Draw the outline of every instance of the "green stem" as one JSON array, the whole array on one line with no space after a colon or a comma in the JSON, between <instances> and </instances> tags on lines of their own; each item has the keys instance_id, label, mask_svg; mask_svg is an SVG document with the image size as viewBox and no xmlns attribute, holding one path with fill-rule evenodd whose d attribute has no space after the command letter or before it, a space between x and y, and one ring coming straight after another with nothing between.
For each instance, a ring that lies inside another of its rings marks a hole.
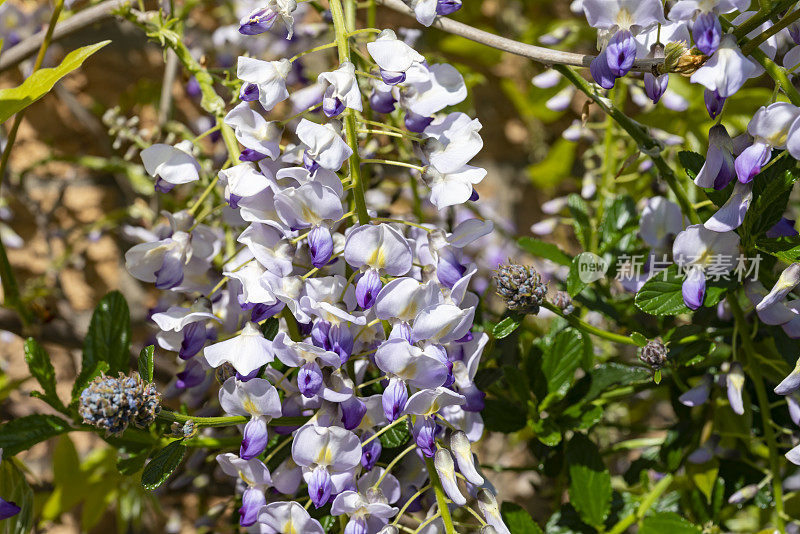
<instances>
[{"instance_id":1,"label":"green stem","mask_svg":"<svg viewBox=\"0 0 800 534\"><path fill-rule=\"evenodd\" d=\"M775 15L790 8L797 0L783 0L772 5L772 8L767 11L765 10L761 10L757 13L739 25L733 32L737 39L741 39L742 38ZM726 21L721 20L724 28Z\"/></svg>"},{"instance_id":2,"label":"green stem","mask_svg":"<svg viewBox=\"0 0 800 534\"><path fill-rule=\"evenodd\" d=\"M425 461L432 487L433 487L439 511L444 524L446 534L456 534L451 515L447 505L447 501L441 482L435 469L433 459L426 457Z\"/></svg>"},{"instance_id":3,"label":"green stem","mask_svg":"<svg viewBox=\"0 0 800 534\"><path fill-rule=\"evenodd\" d=\"M642 519L646 513L656 501L668 488L672 482L673 478L673 474L667 474L655 485L645 497L639 506L635 514L631 514L623 518L608 531L608 534L621 534L637 521Z\"/></svg>"},{"instance_id":4,"label":"green stem","mask_svg":"<svg viewBox=\"0 0 800 534\"><path fill-rule=\"evenodd\" d=\"M742 54L746 56L751 54L753 50L768 39L800 18L800 10L789 13L777 23L773 25L764 32L755 37L742 47Z\"/></svg>"},{"instance_id":5,"label":"green stem","mask_svg":"<svg viewBox=\"0 0 800 534\"><path fill-rule=\"evenodd\" d=\"M344 124L346 141L352 151L349 161L349 168L354 202L359 224L368 224L370 220L366 205L365 190L361 174L359 148L357 139L355 110L349 108L344 111ZM350 50L348 38L348 29L341 0L330 0L330 6L335 33L335 40L338 50L340 64L351 60Z\"/></svg>"},{"instance_id":6,"label":"green stem","mask_svg":"<svg viewBox=\"0 0 800 534\"><path fill-rule=\"evenodd\" d=\"M162 409L157 418L166 422L185 422L192 421L199 427L215 427L230 426L242 424L246 424L250 418L245 416L204 417L192 416ZM276 426L295 426L302 425L308 421L308 417L284 417L272 419L269 424Z\"/></svg>"},{"instance_id":7,"label":"green stem","mask_svg":"<svg viewBox=\"0 0 800 534\"><path fill-rule=\"evenodd\" d=\"M771 425L770 410L763 379L759 365L754 358L757 353L752 341L750 327L737 300L733 297L727 299L734 318L735 323L740 333L744 357L744 363L753 382L762 419L762 424L764 431L764 437L768 447L775 510L776 524L778 531L785 534L784 515L784 502L782 484L782 479L780 475L780 463L775 434Z\"/></svg>"},{"instance_id":8,"label":"green stem","mask_svg":"<svg viewBox=\"0 0 800 534\"><path fill-rule=\"evenodd\" d=\"M560 309L549 302L543 302L542 306L563 318L572 326L584 332L613 342L630 345L638 345L631 337L603 330L583 321L580 319L571 315L564 315Z\"/></svg>"},{"instance_id":9,"label":"green stem","mask_svg":"<svg viewBox=\"0 0 800 534\"><path fill-rule=\"evenodd\" d=\"M554 65L553 68L559 72L592 100L608 115L616 122L638 143L640 150L651 158L659 172L675 196L683 212L693 224L700 224L701 222L686 193L680 185L676 176L661 154L662 145L651 136L643 125L630 118L617 108L606 98L596 92L593 87L572 68L564 65Z\"/></svg>"}]
</instances>

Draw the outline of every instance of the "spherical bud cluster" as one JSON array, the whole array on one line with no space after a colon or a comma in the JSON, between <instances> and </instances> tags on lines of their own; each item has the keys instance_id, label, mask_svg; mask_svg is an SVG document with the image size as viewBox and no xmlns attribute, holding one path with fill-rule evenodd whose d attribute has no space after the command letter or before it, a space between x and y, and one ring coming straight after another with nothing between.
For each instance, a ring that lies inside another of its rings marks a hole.
<instances>
[{"instance_id":1,"label":"spherical bud cluster","mask_svg":"<svg viewBox=\"0 0 800 534\"><path fill-rule=\"evenodd\" d=\"M656 339L649 341L640 351L639 357L641 361L655 370L658 370L664 367L668 358L668 350L660 338L656 338Z\"/></svg>"},{"instance_id":2,"label":"spherical bud cluster","mask_svg":"<svg viewBox=\"0 0 800 534\"><path fill-rule=\"evenodd\" d=\"M497 288L496 292L505 302L509 310L532 314L537 314L546 294L547 289L540 276L533 267L511 263L501 265L495 273L495 280Z\"/></svg>"},{"instance_id":3,"label":"spherical bud cluster","mask_svg":"<svg viewBox=\"0 0 800 534\"><path fill-rule=\"evenodd\" d=\"M106 430L108 434L115 435L121 434L130 424L142 429L153 423L160 408L160 395L153 384L144 382L137 373L127 376L121 373L118 378L102 375L94 379L81 393L79 411L84 423Z\"/></svg>"},{"instance_id":4,"label":"spherical bud cluster","mask_svg":"<svg viewBox=\"0 0 800 534\"><path fill-rule=\"evenodd\" d=\"M563 291L558 291L552 300L552 303L564 313L564 315L568 315L573 312L575 308L572 300L570 296L567 292Z\"/></svg>"}]
</instances>

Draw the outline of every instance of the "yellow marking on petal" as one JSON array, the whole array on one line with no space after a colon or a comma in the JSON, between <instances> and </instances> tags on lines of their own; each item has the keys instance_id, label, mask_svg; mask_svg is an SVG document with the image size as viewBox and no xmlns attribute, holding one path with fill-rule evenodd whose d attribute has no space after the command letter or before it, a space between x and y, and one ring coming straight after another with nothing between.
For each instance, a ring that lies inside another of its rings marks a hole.
<instances>
[{"instance_id":1,"label":"yellow marking on petal","mask_svg":"<svg viewBox=\"0 0 800 534\"><path fill-rule=\"evenodd\" d=\"M319 453L315 463L321 466L325 466L330 465L333 457L333 453L329 446L326 444Z\"/></svg>"}]
</instances>

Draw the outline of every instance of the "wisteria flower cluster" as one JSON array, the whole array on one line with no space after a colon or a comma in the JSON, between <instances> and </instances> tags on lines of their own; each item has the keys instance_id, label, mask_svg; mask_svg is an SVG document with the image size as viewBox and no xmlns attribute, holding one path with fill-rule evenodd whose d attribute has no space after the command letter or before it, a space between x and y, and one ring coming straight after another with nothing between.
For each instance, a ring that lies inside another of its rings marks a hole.
<instances>
[{"instance_id":1,"label":"wisteria flower cluster","mask_svg":"<svg viewBox=\"0 0 800 534\"><path fill-rule=\"evenodd\" d=\"M186 490L200 510L159 519L174 533L191 521L197 530L295 534L435 534L800 532L800 235L796 227L800 150L800 5L790 1L698 0L580 0L554 4L557 19L540 22L548 3L439 0L242 0L217 6L164 2L155 10L126 6L118 13L166 51L165 85L154 126L144 112L112 108L103 115L115 156L79 158L80 164L120 174L143 196L86 231L87 242L111 232L125 240L124 267L143 289L148 311L133 315L120 292L105 295L90 319L69 403L44 346L51 318L40 312L41 281L21 292L5 250L25 240L0 225L0 273L5 305L18 315L26 362L49 409L0 424L0 520L31 531L35 512L45 525L79 503L87 525L117 498L119 527L141 528L140 511L155 502L145 491L165 498ZM0 116L16 114L0 163L3 176L26 107L60 70L41 68L63 10L77 7L60 0L43 35L21 26L8 35L13 58L29 39L43 39L27 84L0 92ZM18 454L56 436L54 489L39 507ZM85 432L110 446L81 458L67 433ZM76 67L106 44L77 49L59 68ZM191 112L171 118L172 90L180 88ZM0 401L18 386L0 370ZM492 34L449 17L503 27ZM36 165L10 177L18 190ZM70 246L58 264L79 265ZM23 14L0 6L0 22ZM132 344L142 349L132 370ZM525 499L532 513L511 501ZM569 10L580 20L560 20Z\"/></svg>"},{"instance_id":2,"label":"wisteria flower cluster","mask_svg":"<svg viewBox=\"0 0 800 534\"><path fill-rule=\"evenodd\" d=\"M474 188L487 171L469 164L482 148L480 121L448 109L468 96L464 79L452 65L429 62L391 29L372 34L356 64L336 0L331 5L340 64L317 75L315 101L288 119L279 119L275 108L305 89L290 88L289 73L300 66L303 54L271 61L243 56L236 62L240 101L222 120L242 148L212 183L224 188L225 220L239 230L237 251L217 269L213 261L224 245L219 232L188 212L169 214L170 226L157 238L134 246L126 253L127 270L137 278L167 292L164 310L151 315L158 327L157 344L184 362L175 387L190 394L204 390L215 370L229 376L219 389L219 405L226 415L245 417L239 454L225 453L216 457L223 471L242 480L241 526L259 524L275 532L323 532L320 525L297 500L306 499L315 509L330 505L330 514L347 518L346 533L395 532L400 512L434 508L433 529L450 515L444 500L433 496L438 486L455 506L463 506L484 487L470 445L482 436L483 394L472 381L489 336L472 331L478 297L467 288L477 268L463 249L492 230L492 222L468 217L448 232L423 220L380 218L386 204L366 201L365 184L369 179L361 165L400 166L422 201L440 210L478 200ZM174 145L154 144L141 152L143 164L162 194L199 179L201 167L185 142ZM274 2L245 16L238 31L256 37L280 21L290 39L294 31L295 2ZM382 450L381 434L409 429L411 444L391 462L391 469L376 466ZM271 471L262 460L273 435L290 436L292 454ZM385 147L407 159L392 161L370 157L382 152L380 137L393 141ZM481 517L500 532L508 532L494 507ZM421 22L434 17L422 1L415 7ZM275 424L283 418L305 420L301 425ZM266 323L278 326L269 337L262 330ZM362 133L377 140L361 146ZM459 486L456 465L466 484ZM391 125L396 117L406 129Z\"/></svg>"}]
</instances>

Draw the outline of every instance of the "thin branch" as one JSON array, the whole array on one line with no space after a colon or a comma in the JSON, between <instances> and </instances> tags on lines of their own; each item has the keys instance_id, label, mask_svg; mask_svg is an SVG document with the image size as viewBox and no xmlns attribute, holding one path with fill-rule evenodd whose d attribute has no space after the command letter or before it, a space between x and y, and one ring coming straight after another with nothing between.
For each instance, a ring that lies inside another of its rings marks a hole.
<instances>
[{"instance_id":1,"label":"thin branch","mask_svg":"<svg viewBox=\"0 0 800 534\"><path fill-rule=\"evenodd\" d=\"M483 31L462 23L443 17L438 17L432 26L448 32L497 49L528 58L547 65L554 65L558 64L581 67L588 67L595 56L555 50L519 42ZM664 63L664 58L636 60L632 70L642 72L652 72ZM401 0L376 0L382 5L393 10L414 17L414 12Z\"/></svg>"},{"instance_id":2,"label":"thin branch","mask_svg":"<svg viewBox=\"0 0 800 534\"><path fill-rule=\"evenodd\" d=\"M112 16L115 11L130 3L130 0L107 0L101 3L83 10L64 21L59 23L52 36L52 42L57 41L99 21ZM36 53L44 38L43 31L27 38L3 53L0 57L0 72L8 69L17 65L22 61Z\"/></svg>"}]
</instances>

